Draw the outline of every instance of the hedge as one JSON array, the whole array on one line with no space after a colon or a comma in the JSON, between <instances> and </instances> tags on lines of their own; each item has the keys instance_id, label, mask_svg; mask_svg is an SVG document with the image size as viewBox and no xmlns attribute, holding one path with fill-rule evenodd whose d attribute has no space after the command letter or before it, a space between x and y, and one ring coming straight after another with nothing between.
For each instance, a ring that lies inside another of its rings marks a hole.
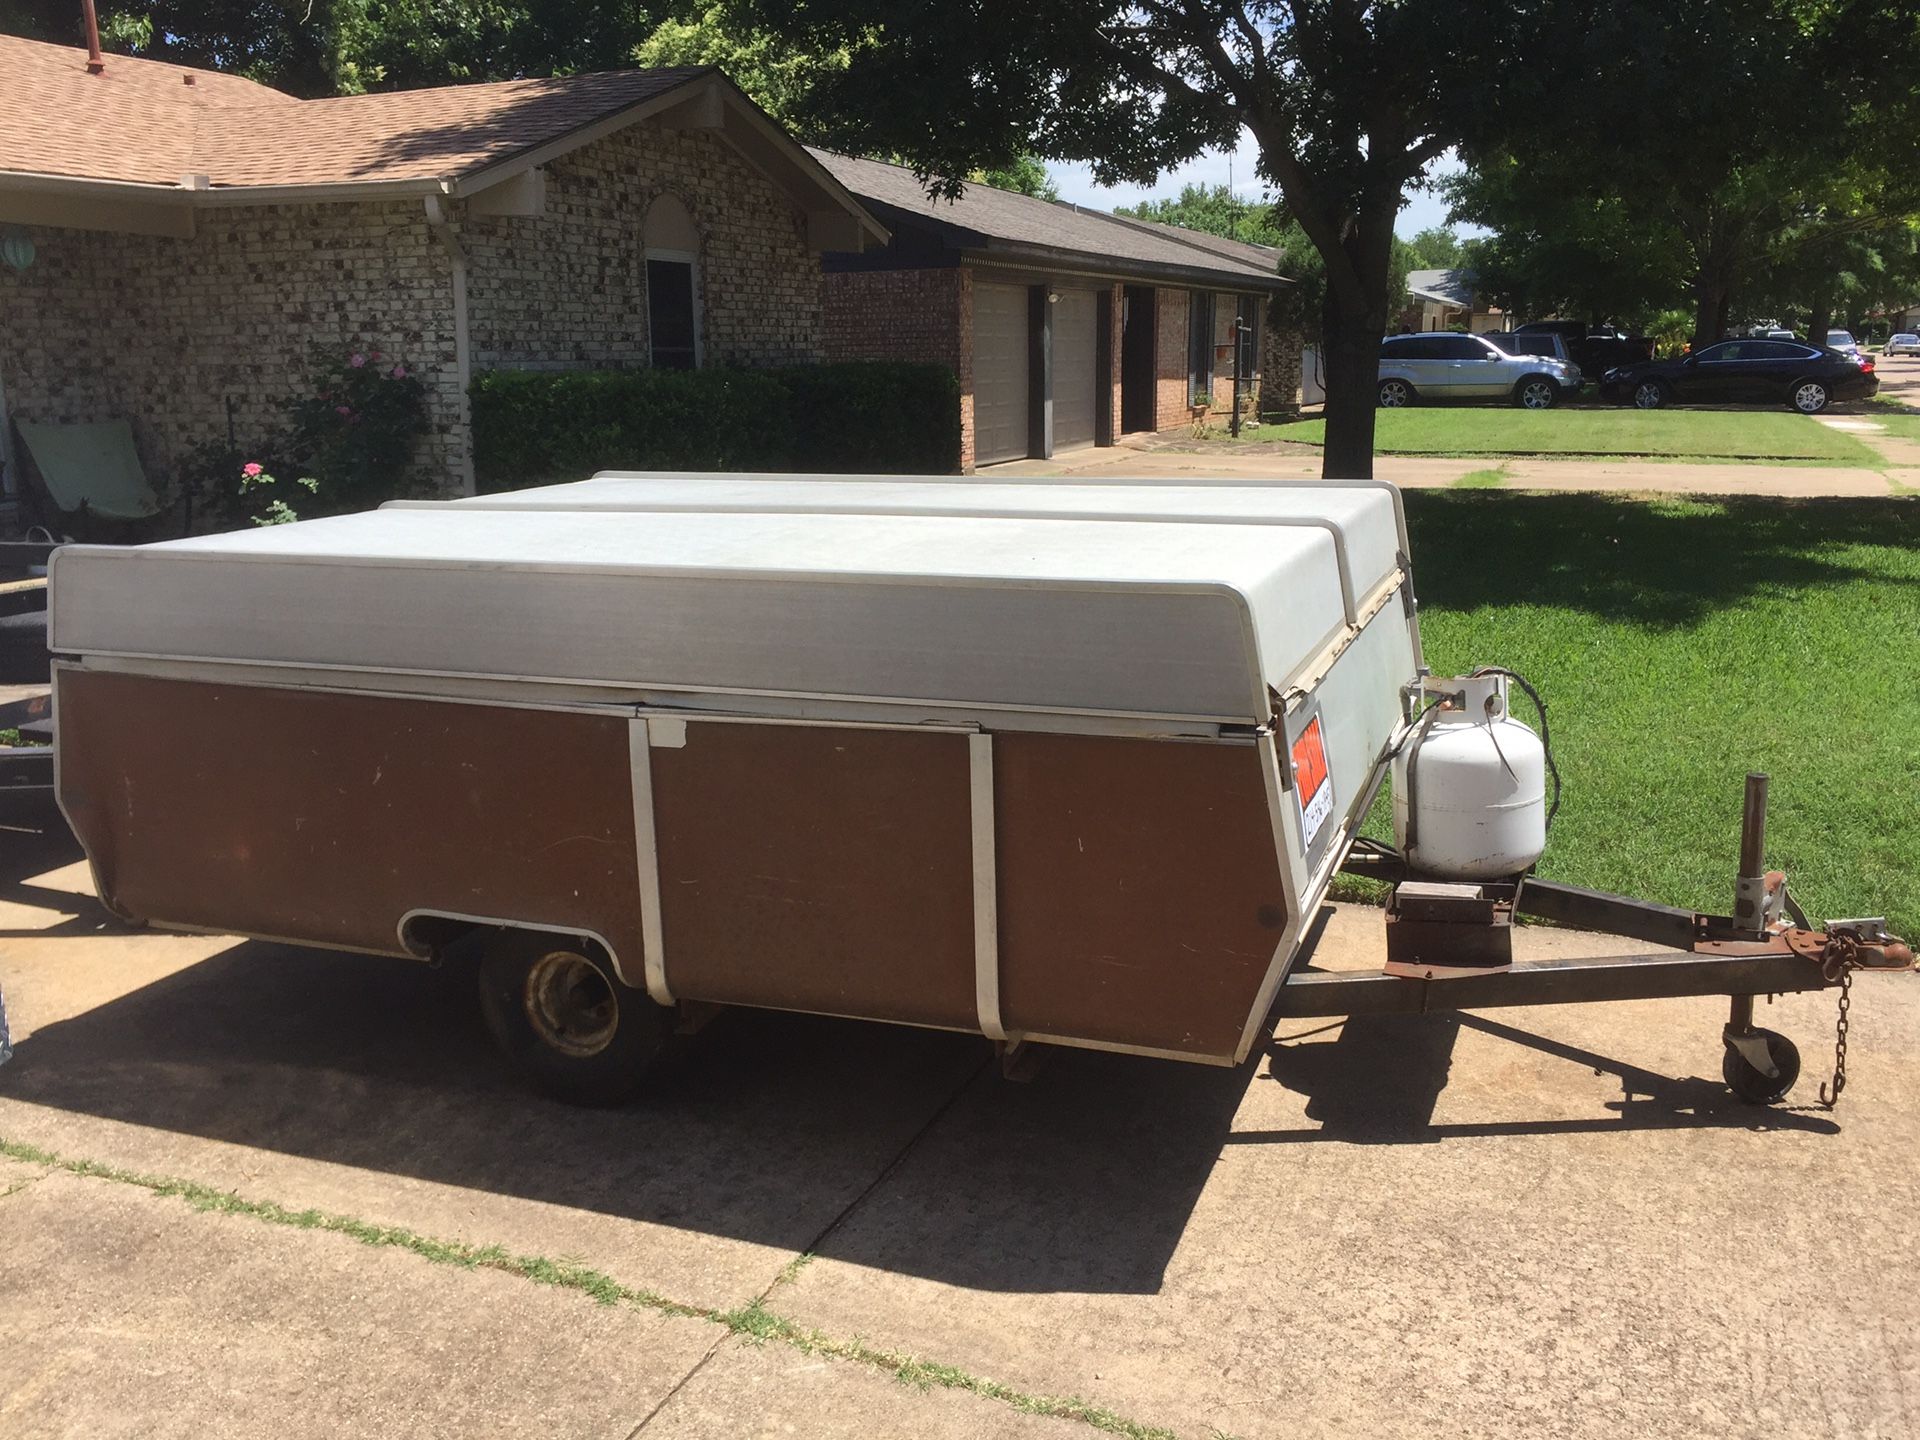
<instances>
[{"instance_id":1,"label":"hedge","mask_svg":"<svg viewBox=\"0 0 1920 1440\"><path fill-rule=\"evenodd\" d=\"M784 471L868 473L950 473L958 470L960 439L958 383L946 366L861 362L770 370L488 371L476 376L471 390L476 476L481 491L496 491L586 477L601 469Z\"/></svg>"}]
</instances>

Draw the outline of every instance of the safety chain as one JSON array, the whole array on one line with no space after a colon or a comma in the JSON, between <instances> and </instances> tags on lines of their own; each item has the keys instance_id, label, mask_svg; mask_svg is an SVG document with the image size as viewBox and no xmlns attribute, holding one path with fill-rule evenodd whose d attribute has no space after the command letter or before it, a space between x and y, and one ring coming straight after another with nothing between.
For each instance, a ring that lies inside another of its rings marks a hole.
<instances>
[{"instance_id":1,"label":"safety chain","mask_svg":"<svg viewBox=\"0 0 1920 1440\"><path fill-rule=\"evenodd\" d=\"M1849 1025L1850 992L1855 963L1848 959L1841 959L1839 963L1839 993L1836 1026L1836 1044L1831 1093L1824 1082L1819 1092L1821 1102L1826 1109L1833 1110L1847 1082L1846 1067Z\"/></svg>"}]
</instances>

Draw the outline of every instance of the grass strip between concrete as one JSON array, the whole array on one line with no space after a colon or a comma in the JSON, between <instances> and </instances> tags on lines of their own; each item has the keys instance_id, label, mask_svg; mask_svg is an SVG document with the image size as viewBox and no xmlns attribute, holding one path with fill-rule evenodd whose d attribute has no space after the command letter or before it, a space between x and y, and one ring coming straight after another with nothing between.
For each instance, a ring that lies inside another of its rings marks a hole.
<instances>
[{"instance_id":1,"label":"grass strip between concrete","mask_svg":"<svg viewBox=\"0 0 1920 1440\"><path fill-rule=\"evenodd\" d=\"M1079 1398L1035 1394L925 1358L827 1334L797 1323L766 1308L764 1295L744 1306L724 1311L681 1302L646 1289L626 1285L601 1271L574 1262L512 1253L502 1247L439 1239L397 1226L386 1226L310 1208L296 1209L268 1200L253 1200L188 1179L151 1175L87 1159L74 1159L0 1136L0 1156L73 1175L137 1187L159 1196L181 1199L197 1211L245 1217L268 1224L343 1235L370 1246L399 1248L436 1264L495 1271L582 1294L604 1305L622 1305L716 1324L746 1341L783 1343L808 1355L841 1360L879 1370L916 1389L957 1389L1036 1416L1078 1421L1095 1429L1135 1440L1178 1440L1173 1431L1133 1421ZM787 1264L767 1293L794 1279L813 1257L804 1253Z\"/></svg>"}]
</instances>

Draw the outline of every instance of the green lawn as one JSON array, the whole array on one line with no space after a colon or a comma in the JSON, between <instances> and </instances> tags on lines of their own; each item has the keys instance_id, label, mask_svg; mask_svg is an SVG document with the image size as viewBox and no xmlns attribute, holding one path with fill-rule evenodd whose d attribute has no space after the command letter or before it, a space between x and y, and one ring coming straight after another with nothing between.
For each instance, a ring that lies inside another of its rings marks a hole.
<instances>
[{"instance_id":1,"label":"green lawn","mask_svg":"<svg viewBox=\"0 0 1920 1440\"><path fill-rule=\"evenodd\" d=\"M1887 434L1920 441L1920 413L1888 408L1874 411L1869 418L1874 422L1886 426Z\"/></svg>"},{"instance_id":2,"label":"green lawn","mask_svg":"<svg viewBox=\"0 0 1920 1440\"><path fill-rule=\"evenodd\" d=\"M1710 461L1751 459L1879 468L1885 461L1859 439L1786 411L1643 411L1627 408L1582 406L1535 412L1500 406L1474 407L1415 407L1379 413L1376 448L1379 453L1445 456L1611 456ZM1263 429L1261 437L1317 444L1324 442L1324 420L1314 419Z\"/></svg>"},{"instance_id":3,"label":"green lawn","mask_svg":"<svg viewBox=\"0 0 1920 1440\"><path fill-rule=\"evenodd\" d=\"M1626 499L1614 496L1423 490L1405 494L1428 661L1441 676L1499 662L1530 676L1548 700L1566 797L1539 870L1544 876L1724 914L1730 905L1744 773L1760 769L1772 775L1768 855L1815 917L1886 912L1910 938L1920 931L1920 500Z\"/></svg>"}]
</instances>

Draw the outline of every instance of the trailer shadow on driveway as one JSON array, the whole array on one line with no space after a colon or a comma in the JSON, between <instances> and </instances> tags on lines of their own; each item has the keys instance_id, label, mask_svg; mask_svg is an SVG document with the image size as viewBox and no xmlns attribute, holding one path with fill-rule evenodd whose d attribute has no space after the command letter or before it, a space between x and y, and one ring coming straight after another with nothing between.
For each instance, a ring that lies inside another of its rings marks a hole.
<instances>
[{"instance_id":1,"label":"trailer shadow on driveway","mask_svg":"<svg viewBox=\"0 0 1920 1440\"><path fill-rule=\"evenodd\" d=\"M1737 1106L1704 1080L1671 1080L1584 1052L1564 1057L1621 1075L1627 1094L1616 1113L1584 1120L1436 1126L1431 1119L1463 1026L1537 1048L1555 1045L1515 1026L1464 1016L1374 1017L1281 1042L1232 1071L1088 1052L1057 1052L1028 1085L1003 1081L988 1046L976 1037L770 1012L730 1011L698 1037L686 1061L639 1104L617 1112L572 1109L529 1095L507 1071L482 1030L473 974L455 962L438 969L387 958L240 941L169 975L33 1029L0 1079L0 1099L368 1171L824 1256L979 1290L1014 1292L1155 1293L1224 1148L1274 1142L1432 1143L1465 1134L1695 1127L1833 1129L1825 1119ZM0 833L0 899L66 914L53 928L14 932L60 960L106 935L134 936L87 899L33 880L78 855L64 835L25 836ZM1235 1129L1272 1112L1249 1089L1275 1083L1305 1094L1314 1129ZM855 1206L892 1212L900 1223L842 1224Z\"/></svg>"},{"instance_id":2,"label":"trailer shadow on driveway","mask_svg":"<svg viewBox=\"0 0 1920 1440\"><path fill-rule=\"evenodd\" d=\"M1405 1144L1508 1135L1567 1134L1712 1127L1761 1131L1796 1130L1822 1135L1839 1134L1839 1126L1824 1113L1778 1106L1760 1107L1741 1102L1716 1078L1666 1076L1478 1013L1437 1012L1428 1014L1372 1015L1275 1036L1264 1077L1308 1097L1305 1113L1318 1126L1285 1131L1236 1130L1226 1138L1229 1145L1339 1141L1363 1144ZM1605 1115L1514 1121L1434 1123L1433 1111L1449 1077L1454 1046L1463 1029L1532 1049L1592 1072L1618 1077L1622 1094Z\"/></svg>"}]
</instances>

